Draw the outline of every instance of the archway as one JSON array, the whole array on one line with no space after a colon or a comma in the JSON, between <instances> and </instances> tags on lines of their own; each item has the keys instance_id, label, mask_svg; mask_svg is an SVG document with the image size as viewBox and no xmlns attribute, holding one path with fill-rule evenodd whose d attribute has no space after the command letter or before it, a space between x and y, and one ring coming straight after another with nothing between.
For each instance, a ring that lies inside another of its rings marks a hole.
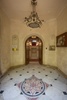
<instances>
[{"instance_id":1,"label":"archway","mask_svg":"<svg viewBox=\"0 0 67 100\"><path fill-rule=\"evenodd\" d=\"M42 64L42 57L43 47L43 43L41 39L37 36L31 36L26 40L25 45L25 60L26 64L29 64L31 62L37 62L41 64Z\"/></svg>"}]
</instances>

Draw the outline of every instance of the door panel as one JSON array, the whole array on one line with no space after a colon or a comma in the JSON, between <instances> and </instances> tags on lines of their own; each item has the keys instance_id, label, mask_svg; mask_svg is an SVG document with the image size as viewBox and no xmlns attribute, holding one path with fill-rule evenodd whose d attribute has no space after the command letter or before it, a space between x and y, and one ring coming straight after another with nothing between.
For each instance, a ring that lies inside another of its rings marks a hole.
<instances>
[{"instance_id":1,"label":"door panel","mask_svg":"<svg viewBox=\"0 0 67 100\"><path fill-rule=\"evenodd\" d=\"M29 58L32 59L37 59L38 61L39 57L39 52L37 47L35 46L36 47L31 47L29 53Z\"/></svg>"}]
</instances>

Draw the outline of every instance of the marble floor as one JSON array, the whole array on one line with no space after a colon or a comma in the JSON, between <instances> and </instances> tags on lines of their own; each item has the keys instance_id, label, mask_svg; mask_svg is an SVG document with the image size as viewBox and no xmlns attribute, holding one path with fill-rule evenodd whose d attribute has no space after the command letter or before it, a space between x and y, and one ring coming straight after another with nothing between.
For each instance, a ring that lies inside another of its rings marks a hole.
<instances>
[{"instance_id":1,"label":"marble floor","mask_svg":"<svg viewBox=\"0 0 67 100\"><path fill-rule=\"evenodd\" d=\"M49 86L44 92L37 100L67 100L67 79L64 78L62 74L55 69L53 69L48 66L40 65L41 64L37 64L33 63L35 64L29 64L25 66L21 66L15 69L13 69L10 71L4 76L0 79L0 100L27 100L27 99L23 93L22 93L21 89L18 88L17 84L23 81L25 81L23 80L29 78L33 75L34 75L38 78L43 80L42 81L47 83L48 85L49 83ZM33 98L32 100L34 100Z\"/></svg>"}]
</instances>

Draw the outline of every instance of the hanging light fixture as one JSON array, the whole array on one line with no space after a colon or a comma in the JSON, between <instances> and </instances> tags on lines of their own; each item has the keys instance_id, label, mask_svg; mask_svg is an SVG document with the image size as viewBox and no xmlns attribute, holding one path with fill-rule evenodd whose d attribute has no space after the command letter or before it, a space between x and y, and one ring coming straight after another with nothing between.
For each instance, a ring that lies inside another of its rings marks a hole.
<instances>
[{"instance_id":1,"label":"hanging light fixture","mask_svg":"<svg viewBox=\"0 0 67 100\"><path fill-rule=\"evenodd\" d=\"M28 26L32 28L36 28L41 27L42 23L42 20L40 20L38 15L36 11L36 9L37 1L35 0L31 0L31 3L33 10L30 15L29 17L25 17L25 21L27 25Z\"/></svg>"}]
</instances>

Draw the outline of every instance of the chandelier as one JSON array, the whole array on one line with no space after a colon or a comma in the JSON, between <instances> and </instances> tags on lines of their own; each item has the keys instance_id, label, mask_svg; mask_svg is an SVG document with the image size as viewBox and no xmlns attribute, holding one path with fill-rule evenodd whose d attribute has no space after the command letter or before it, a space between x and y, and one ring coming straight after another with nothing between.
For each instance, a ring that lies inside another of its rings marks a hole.
<instances>
[{"instance_id":1,"label":"chandelier","mask_svg":"<svg viewBox=\"0 0 67 100\"><path fill-rule=\"evenodd\" d=\"M25 17L25 19L26 25L32 28L36 28L41 27L42 23L42 20L40 20L38 15L36 11L36 9L37 1L35 0L31 0L31 3L33 10L30 15L29 17Z\"/></svg>"}]
</instances>

